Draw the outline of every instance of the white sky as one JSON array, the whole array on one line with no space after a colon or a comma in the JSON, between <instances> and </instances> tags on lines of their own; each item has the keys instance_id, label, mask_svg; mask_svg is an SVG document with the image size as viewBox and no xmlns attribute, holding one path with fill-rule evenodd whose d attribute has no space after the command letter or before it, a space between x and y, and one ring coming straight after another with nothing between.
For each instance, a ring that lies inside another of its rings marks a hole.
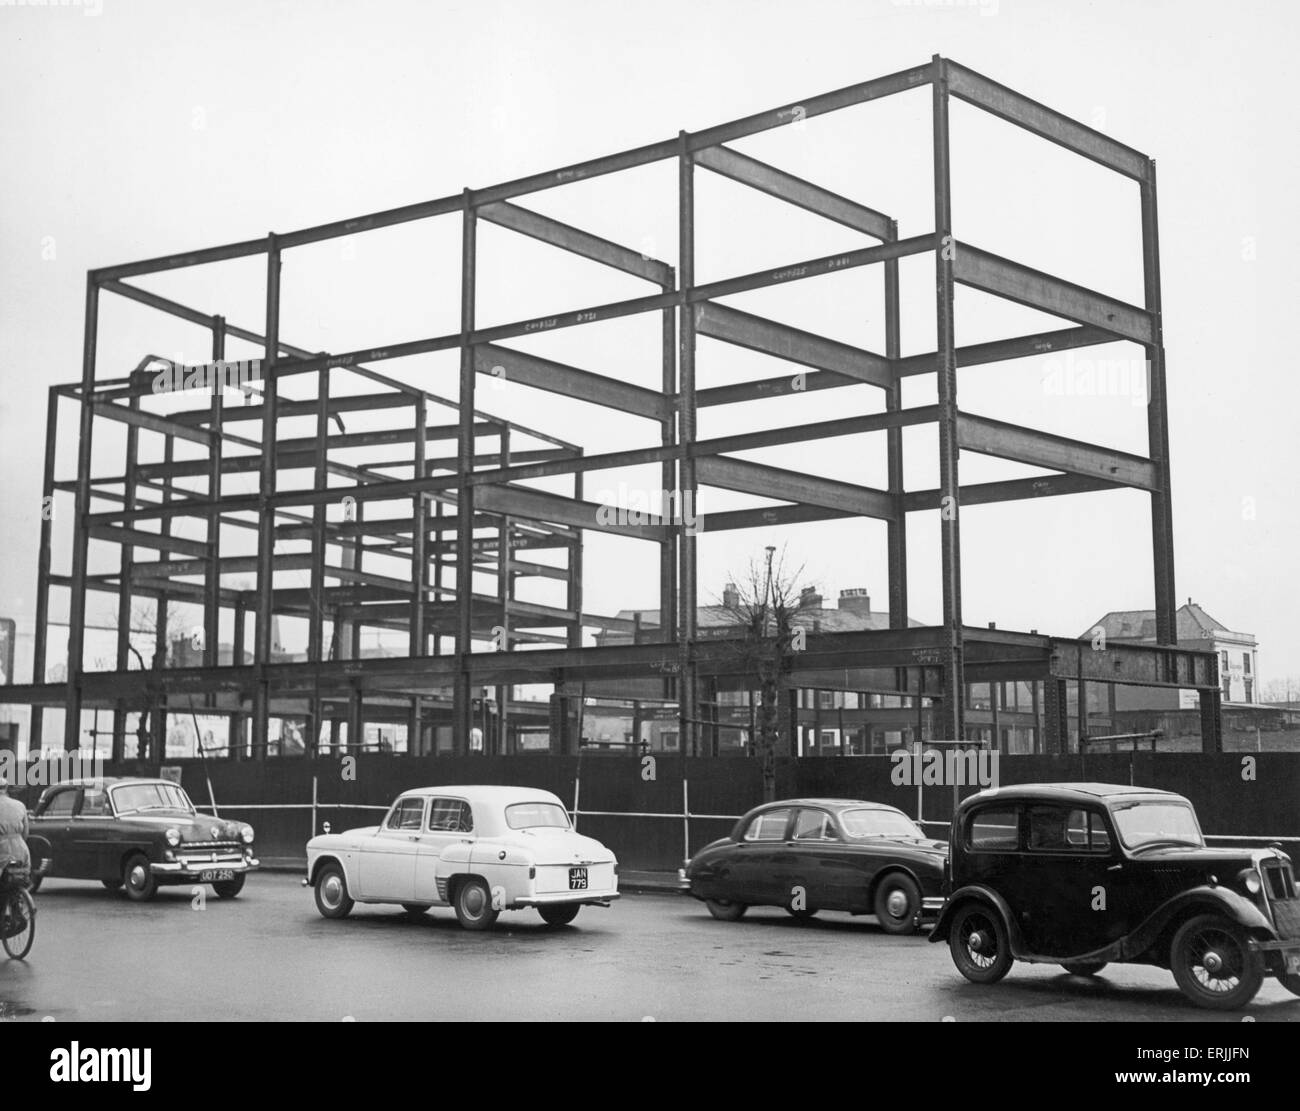
<instances>
[{"instance_id":1,"label":"white sky","mask_svg":"<svg viewBox=\"0 0 1300 1111\"><path fill-rule=\"evenodd\" d=\"M204 3L103 0L101 8L0 6L0 514L0 612L32 625L46 388L78 379L86 269L313 225L511 179L738 118L945 55L1108 133L1158 159L1179 603L1191 596L1227 626L1259 636L1262 679L1300 673L1296 576L1297 381L1285 333L1300 295L1292 266L1297 165L1290 59L1297 41L1295 5L1127 2L954 4L836 3ZM957 102L952 108L957 238L1136 303L1142 296L1136 185ZM1107 610L1151 606L1149 498L1126 491L967 509L962 518L965 623L1076 635ZM289 252L283 272L283 339L337 351L449 333L458 321L458 217L443 218ZM735 143L735 147L896 216L903 236L931 230L928 88ZM963 371L957 397L966 410L1144 454L1144 395L1078 396L1049 388L1088 359L1140 359L1139 348L1121 344L1075 352L1073 364L1029 359ZM871 241L697 169L698 280L707 281L866 245ZM480 223L480 326L652 292L649 285ZM705 535L700 542L701 602L773 542L827 594L865 585L878 609L887 605L883 522L832 523ZM665 164L527 197L521 203L676 263L676 165ZM878 267L734 298L735 307L883 351ZM601 451L655 443L656 426L508 383L499 391L480 378L477 405ZM658 316L512 341L512 345L648 386L658 384ZM122 376L149 352L205 361L208 340L195 329L108 294L102 299L100 376ZM138 284L261 331L264 266L253 259L138 280ZM655 546L589 534L585 608L596 613L657 605ZM864 386L701 411L702 437L879 410L883 401ZM870 485L884 485L883 434L756 453L753 459ZM1066 325L968 291L958 291L958 342L964 344ZM912 617L940 620L936 514L910 516ZM904 354L933 349L932 266L927 256L903 263ZM699 386L784 374L786 365L705 339L699 346ZM454 397L455 353L374 366ZM937 484L933 428L907 433L908 488ZM587 494L658 485L658 467L587 477ZM964 483L1028 474L1030 469L964 454ZM120 466L124 439L97 425L97 457ZM754 498L707 491L702 512L759 504ZM932 401L932 379L910 379L905 404ZM68 513L60 506L55 569L66 567ZM66 438L59 477L72 476L74 439ZM232 343L230 358L257 353Z\"/></svg>"}]
</instances>

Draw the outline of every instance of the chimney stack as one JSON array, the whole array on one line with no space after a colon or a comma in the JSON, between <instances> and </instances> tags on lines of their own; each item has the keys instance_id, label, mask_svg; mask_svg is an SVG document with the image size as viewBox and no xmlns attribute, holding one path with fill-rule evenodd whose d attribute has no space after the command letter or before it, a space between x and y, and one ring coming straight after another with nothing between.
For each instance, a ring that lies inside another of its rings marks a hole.
<instances>
[{"instance_id":1,"label":"chimney stack","mask_svg":"<svg viewBox=\"0 0 1300 1111\"><path fill-rule=\"evenodd\" d=\"M871 614L871 601L867 588L847 588L840 591L838 605L839 609L866 616Z\"/></svg>"},{"instance_id":2,"label":"chimney stack","mask_svg":"<svg viewBox=\"0 0 1300 1111\"><path fill-rule=\"evenodd\" d=\"M810 585L802 588L798 607L802 610L820 610L822 607L823 599L815 586Z\"/></svg>"},{"instance_id":3,"label":"chimney stack","mask_svg":"<svg viewBox=\"0 0 1300 1111\"><path fill-rule=\"evenodd\" d=\"M738 588L734 582L729 582L724 586L723 597L723 605L728 609L734 610L739 608L740 601Z\"/></svg>"}]
</instances>

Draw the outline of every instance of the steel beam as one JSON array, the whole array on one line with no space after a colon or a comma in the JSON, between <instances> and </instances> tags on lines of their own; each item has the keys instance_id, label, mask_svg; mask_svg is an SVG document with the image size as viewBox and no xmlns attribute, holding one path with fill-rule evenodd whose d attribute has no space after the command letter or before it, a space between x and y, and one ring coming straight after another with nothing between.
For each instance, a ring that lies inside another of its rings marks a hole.
<instances>
[{"instance_id":1,"label":"steel beam","mask_svg":"<svg viewBox=\"0 0 1300 1111\"><path fill-rule=\"evenodd\" d=\"M670 400L655 391L520 351L497 345L483 345L474 350L475 369L480 373L504 379L590 403L662 422L671 404Z\"/></svg>"},{"instance_id":2,"label":"steel beam","mask_svg":"<svg viewBox=\"0 0 1300 1111\"><path fill-rule=\"evenodd\" d=\"M894 515L893 500L887 492L850 483L832 480L724 456L704 456L697 461L697 480L706 485L802 504L847 511L859 515L888 520Z\"/></svg>"},{"instance_id":3,"label":"steel beam","mask_svg":"<svg viewBox=\"0 0 1300 1111\"><path fill-rule=\"evenodd\" d=\"M699 149L693 157L696 163L718 174L816 214L881 240L889 239L891 221L882 213L722 145Z\"/></svg>"},{"instance_id":4,"label":"steel beam","mask_svg":"<svg viewBox=\"0 0 1300 1111\"><path fill-rule=\"evenodd\" d=\"M954 279L959 283L1062 318L1103 329L1116 337L1146 344L1153 342L1154 330L1152 316L1148 311L960 242L953 244L955 255L953 262Z\"/></svg>"},{"instance_id":5,"label":"steel beam","mask_svg":"<svg viewBox=\"0 0 1300 1111\"><path fill-rule=\"evenodd\" d=\"M718 304L706 301L695 308L694 325L699 334L767 354L818 370L829 371L882 388L888 388L893 380L889 360L883 356Z\"/></svg>"},{"instance_id":6,"label":"steel beam","mask_svg":"<svg viewBox=\"0 0 1300 1111\"><path fill-rule=\"evenodd\" d=\"M478 508L486 512L524 518L533 521L559 523L581 529L592 529L647 540L659 540L667 526L660 515L578 500L546 492L510 486L483 485L475 487Z\"/></svg>"},{"instance_id":7,"label":"steel beam","mask_svg":"<svg viewBox=\"0 0 1300 1111\"><path fill-rule=\"evenodd\" d=\"M1150 491L1158 488L1156 469L1150 460L1098 446L986 418L961 413L957 420L958 443L960 448L1049 469L1064 471Z\"/></svg>"},{"instance_id":8,"label":"steel beam","mask_svg":"<svg viewBox=\"0 0 1300 1111\"><path fill-rule=\"evenodd\" d=\"M964 485L960 488L961 505L974 505L1118 489L1117 483L1101 479L1072 474L1064 474ZM938 489L907 492L904 496L904 507L907 512L933 510L941 507L942 492Z\"/></svg>"}]
</instances>

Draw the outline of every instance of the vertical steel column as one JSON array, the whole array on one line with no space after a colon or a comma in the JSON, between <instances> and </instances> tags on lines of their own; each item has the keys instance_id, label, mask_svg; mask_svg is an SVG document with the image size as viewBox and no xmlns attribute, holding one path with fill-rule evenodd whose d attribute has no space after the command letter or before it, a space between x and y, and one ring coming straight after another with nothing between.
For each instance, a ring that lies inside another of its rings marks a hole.
<instances>
[{"instance_id":1,"label":"vertical steel column","mask_svg":"<svg viewBox=\"0 0 1300 1111\"><path fill-rule=\"evenodd\" d=\"M152 663L153 669L161 671L167 667L169 649L170 619L169 597L166 591L160 588L156 603L154 657ZM152 732L150 759L156 762L166 757L167 705L166 693L160 687L151 724ZM175 436L165 434L163 456L166 473L162 481L161 502L166 505L171 502L173 494L173 479L170 469L175 457ZM167 517L160 521L160 533L164 536L171 535L172 519ZM169 558L172 552L168 549L165 554Z\"/></svg>"},{"instance_id":2,"label":"vertical steel column","mask_svg":"<svg viewBox=\"0 0 1300 1111\"><path fill-rule=\"evenodd\" d=\"M1202 753L1223 753L1222 736L1222 691L1217 689L1202 689L1198 692L1201 730Z\"/></svg>"},{"instance_id":3,"label":"vertical steel column","mask_svg":"<svg viewBox=\"0 0 1300 1111\"><path fill-rule=\"evenodd\" d=\"M512 557L512 525L510 517L502 515L498 535L497 553L498 569L497 587L502 635L500 650L511 651L509 604L514 594L514 576L511 569ZM495 690L498 720L495 752L500 756L508 753L508 701L510 686L498 684ZM498 467L509 468L511 448L509 424L503 423L499 429L499 452ZM489 739L485 736L484 741L485 751L491 751Z\"/></svg>"},{"instance_id":4,"label":"vertical steel column","mask_svg":"<svg viewBox=\"0 0 1300 1111\"><path fill-rule=\"evenodd\" d=\"M687 132L679 132L680 147L679 166L679 384L677 409L679 442L685 448L678 462L678 475L675 528L679 547L679 608L678 637L680 666L678 687L679 733L683 757L694 755L698 713L693 646L697 619L696 538L693 530L686 525L687 507L693 520L697 511L696 465L692 452L696 437L695 356L696 341L694 307L688 299L694 285L694 220L693 159L689 150Z\"/></svg>"},{"instance_id":5,"label":"vertical steel column","mask_svg":"<svg viewBox=\"0 0 1300 1111\"><path fill-rule=\"evenodd\" d=\"M676 639L676 574L678 554L676 530L668 529L660 545L659 595L659 628L657 638L663 644ZM676 309L668 308L662 312L662 362L661 395L666 401L677 393L676 332ZM667 410L661 422L661 444L669 448L676 443L675 415ZM676 486L676 462L669 458L661 466L661 484L664 491L674 490ZM672 281L663 286L664 292L672 292L676 285L676 270L673 270ZM671 679L666 677L664 695L668 695L668 689Z\"/></svg>"},{"instance_id":6,"label":"vertical steel column","mask_svg":"<svg viewBox=\"0 0 1300 1111\"><path fill-rule=\"evenodd\" d=\"M473 487L468 480L474 469L475 445L475 379L474 354L471 341L475 315L476 214L471 193L467 188L463 195L460 373L458 403L459 426L457 464L459 483L456 558L456 631L455 646L457 665L453 695L453 755L468 753L469 734L473 724L468 664L472 635L473 569Z\"/></svg>"},{"instance_id":7,"label":"vertical steel column","mask_svg":"<svg viewBox=\"0 0 1300 1111\"><path fill-rule=\"evenodd\" d=\"M93 271L88 275L85 304L77 476L76 481L74 529L70 593L66 701L64 743L65 750L75 750L80 744L81 689L84 648L84 630L86 611L86 579L88 559L88 518L90 511L93 420L99 286Z\"/></svg>"},{"instance_id":8,"label":"vertical steel column","mask_svg":"<svg viewBox=\"0 0 1300 1111\"><path fill-rule=\"evenodd\" d=\"M258 534L258 598L254 658L258 671L255 690L252 749L254 758L263 758L267 755L269 704L267 682L263 670L271 659L273 647L274 514L269 499L276 491L277 465L277 403L276 360L278 355L281 261L278 235L268 232L267 245L266 311L263 381L261 465L259 491L261 501Z\"/></svg>"},{"instance_id":9,"label":"vertical steel column","mask_svg":"<svg viewBox=\"0 0 1300 1111\"><path fill-rule=\"evenodd\" d=\"M120 672L129 670L132 605L131 584L134 562L132 545L124 543L119 546L119 579L115 668ZM131 511L137 508L137 486L136 463L138 456L139 428L129 424L126 433L123 497L123 509ZM119 761L124 755L127 708L124 700L118 699L114 708L111 757ZM129 407L137 413L140 409L140 396L134 395L129 398Z\"/></svg>"},{"instance_id":10,"label":"vertical steel column","mask_svg":"<svg viewBox=\"0 0 1300 1111\"><path fill-rule=\"evenodd\" d=\"M566 598L566 608L576 616L567 631L567 647L572 648L582 648L583 566L583 547L584 531L578 528L574 539L568 543L568 556L569 562ZM573 476L573 496L576 501L582 501L584 496L585 477L582 471L576 471Z\"/></svg>"},{"instance_id":11,"label":"vertical steel column","mask_svg":"<svg viewBox=\"0 0 1300 1111\"><path fill-rule=\"evenodd\" d=\"M427 496L420 491L413 499L413 520L411 565L412 603L409 631L409 654L413 657L425 656L427 649L425 630L427 566ZM414 430L413 477L422 481L426 476L427 412L425 397L422 392L415 399Z\"/></svg>"},{"instance_id":12,"label":"vertical steel column","mask_svg":"<svg viewBox=\"0 0 1300 1111\"><path fill-rule=\"evenodd\" d=\"M938 370L940 500L943 597L943 615L945 631L943 730L951 740L964 740L964 684L959 521L959 485L954 308L953 250L948 109L949 99L945 62L936 54L932 60L935 236L936 240L936 299Z\"/></svg>"},{"instance_id":13,"label":"vertical steel column","mask_svg":"<svg viewBox=\"0 0 1300 1111\"><path fill-rule=\"evenodd\" d=\"M309 608L308 661L319 662L324 659L324 588L327 545L327 506L323 502L312 506L312 540L309 591ZM322 367L317 375L316 434L314 468L314 484L317 490L326 490L329 485L328 456L328 443L330 432L330 368Z\"/></svg>"},{"instance_id":14,"label":"vertical steel column","mask_svg":"<svg viewBox=\"0 0 1300 1111\"><path fill-rule=\"evenodd\" d=\"M888 603L890 629L908 628L907 554L903 462L903 428L894 427L887 430L888 490L893 500L893 517L887 524ZM893 366L901 353L899 260L895 258L884 262L885 340L887 357ZM896 372L886 393L886 411L895 413L902 408L902 379ZM897 240L897 221L890 220L888 242Z\"/></svg>"},{"instance_id":15,"label":"vertical steel column","mask_svg":"<svg viewBox=\"0 0 1300 1111\"><path fill-rule=\"evenodd\" d=\"M221 583L220 568L220 516L219 505L222 483L223 439L224 371L220 364L225 361L225 318L219 315L212 318L212 360L217 364L210 410L210 426L208 496L211 505L207 519L208 573L205 585L203 664L212 668L219 664L219 638Z\"/></svg>"},{"instance_id":16,"label":"vertical steel column","mask_svg":"<svg viewBox=\"0 0 1300 1111\"><path fill-rule=\"evenodd\" d=\"M1043 738L1042 751L1046 754L1065 754L1068 750L1068 697L1065 680L1049 676L1043 680Z\"/></svg>"},{"instance_id":17,"label":"vertical steel column","mask_svg":"<svg viewBox=\"0 0 1300 1111\"><path fill-rule=\"evenodd\" d=\"M1145 306L1153 316L1153 343L1144 346L1148 370L1148 454L1155 467L1158 487L1151 495L1155 602L1157 643L1169 645L1177 643L1176 610L1168 422L1159 256L1155 160L1149 160L1147 178L1140 183Z\"/></svg>"},{"instance_id":18,"label":"vertical steel column","mask_svg":"<svg viewBox=\"0 0 1300 1111\"><path fill-rule=\"evenodd\" d=\"M42 485L42 508L39 540L32 683L45 684L47 667L49 608L49 582L51 567L51 548L53 521L55 466L57 455L57 425L59 394L55 387L48 391L46 437ZM36 705L31 707L29 751L43 747L43 707Z\"/></svg>"}]
</instances>

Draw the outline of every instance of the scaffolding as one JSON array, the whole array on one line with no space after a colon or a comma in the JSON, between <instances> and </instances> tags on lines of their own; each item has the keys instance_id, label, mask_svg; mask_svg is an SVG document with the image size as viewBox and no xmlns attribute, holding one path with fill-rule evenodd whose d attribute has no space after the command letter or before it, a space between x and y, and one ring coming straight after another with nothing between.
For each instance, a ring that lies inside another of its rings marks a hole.
<instances>
[{"instance_id":1,"label":"scaffolding","mask_svg":"<svg viewBox=\"0 0 1300 1111\"><path fill-rule=\"evenodd\" d=\"M1176 647L1169 460L1154 161L1134 149L938 55L930 62L753 116L547 173L334 223L89 272L81 383L50 390L43 494L73 493L76 519L69 573L51 570L52 521L41 522L34 684L8 688L3 698L33 705L33 744L40 743L42 707L65 708L65 747L77 748L83 709L112 710L117 757L129 714L150 705L162 716L201 707L251 724L253 752L265 751L270 717L300 713L318 730L344 704L354 740L371 702L405 705L415 734L446 692L456 752L466 752L479 688L495 688L505 709L512 684L552 683L561 702L589 682L650 678L677 704L683 753L702 753L701 687L738 669L726 637L698 635L697 531L681 513L625 522L583 497L586 474L657 463L676 506L696 504L701 485L779 500L780 506L711 513L703 532L866 516L886 523L890 629L809 634L792 682L834 669L868 670L902 694L933 699L937 737L966 738L965 684L1027 678L1043 684L1044 752L1064 750L1067 680L1198 690L1204 748L1219 749L1219 688L1215 656ZM1157 645L1107 644L963 625L960 520L964 506L1127 488L1150 494ZM954 237L948 110L953 96L1138 183L1145 303L1131 305L991 253ZM327 352L295 347L281 336L281 259L298 247L436 217L461 221L460 330L360 350ZM933 227L903 239L894 218L731 148L745 137L928 85L933 145ZM1143 457L963 412L956 401L959 368L1119 341L1141 345L1149 367L1148 450ZM99 378L96 359L99 300L107 292L210 330L213 365L222 366L229 338L256 345L262 354L249 405L227 405L219 387L202 407L155 413L157 359L120 378ZM865 235L868 246L701 285L696 279L695 177L702 168ZM646 295L488 327L475 319L476 230L485 221L644 281ZM678 165L678 254L676 267L521 205L531 193L659 162ZM719 298L867 266L883 268L884 352L873 352L722 305ZM477 408L476 381L503 372L514 381L639 417L657 426L658 445L601 454ZM661 321L662 381L659 391L517 350L512 339L649 313ZM608 531L658 545L659 626L649 630L583 611L583 532ZM130 279L251 256L266 260L265 323L256 331L144 290ZM864 384L884 394L883 412L700 440L699 408ZM737 454L757 448L883 432L889 478L884 490L747 461ZM960 285L1061 318L1065 328L958 347L953 302ZM169 603L202 606L192 666L131 668L130 623L134 600L153 600L162 655ZM940 511L942 624L917 628L908 621L907 524L910 513ZM700 390L695 382L698 336L789 360L801 373ZM933 257L935 350L905 357L900 352L900 259ZM373 369L387 360L442 351L459 353L459 394L448 400ZM119 631L114 668L84 667L88 590L116 595ZM903 429L938 427L938 488L904 489ZM961 485L958 456L967 450L1050 470L1044 477ZM67 682L46 683L51 589L70 593ZM76 479L55 479L58 399L74 401L79 417ZM126 425L127 449L122 473L95 474L92 443L104 420ZM306 661L277 660L272 629L282 615L308 620ZM402 630L410 650L398 658L364 658L362 629ZM516 582L533 575L562 581L566 605L543 606L518 599ZM934 374L938 403L904 407L904 379ZM345 432L342 415L359 410L391 412L386 431ZM88 574L91 539L117 547L117 573ZM223 527L256 534L255 555L223 554ZM163 436L163 463L136 463L140 435ZM584 645L588 628L634 633L631 644ZM280 421L314 418L314 436L281 439ZM363 377L370 393L332 391L331 373ZM570 497L522 485L558 475L572 480ZM257 475L257 492L234 494L222 480L237 472ZM377 556L405 561L407 575L383 575L367 567ZM555 751L573 751L561 714L551 713ZM223 614L234 616L231 658L219 658ZM531 549L561 550L562 565L530 561ZM496 592L474 594L473 576L494 573ZM276 582L289 569L310 575L306 589ZM179 443L198 444L204 459L177 459ZM201 540L172 530L179 521L199 522ZM310 473L307 488L284 480L290 470ZM339 458L354 449L379 449L361 462ZM429 409L449 408L455 419L430 423ZM429 454L436 442L455 442L454 456ZM237 574L255 574L253 589L230 585ZM276 551L291 541L309 541L308 552Z\"/></svg>"}]
</instances>

